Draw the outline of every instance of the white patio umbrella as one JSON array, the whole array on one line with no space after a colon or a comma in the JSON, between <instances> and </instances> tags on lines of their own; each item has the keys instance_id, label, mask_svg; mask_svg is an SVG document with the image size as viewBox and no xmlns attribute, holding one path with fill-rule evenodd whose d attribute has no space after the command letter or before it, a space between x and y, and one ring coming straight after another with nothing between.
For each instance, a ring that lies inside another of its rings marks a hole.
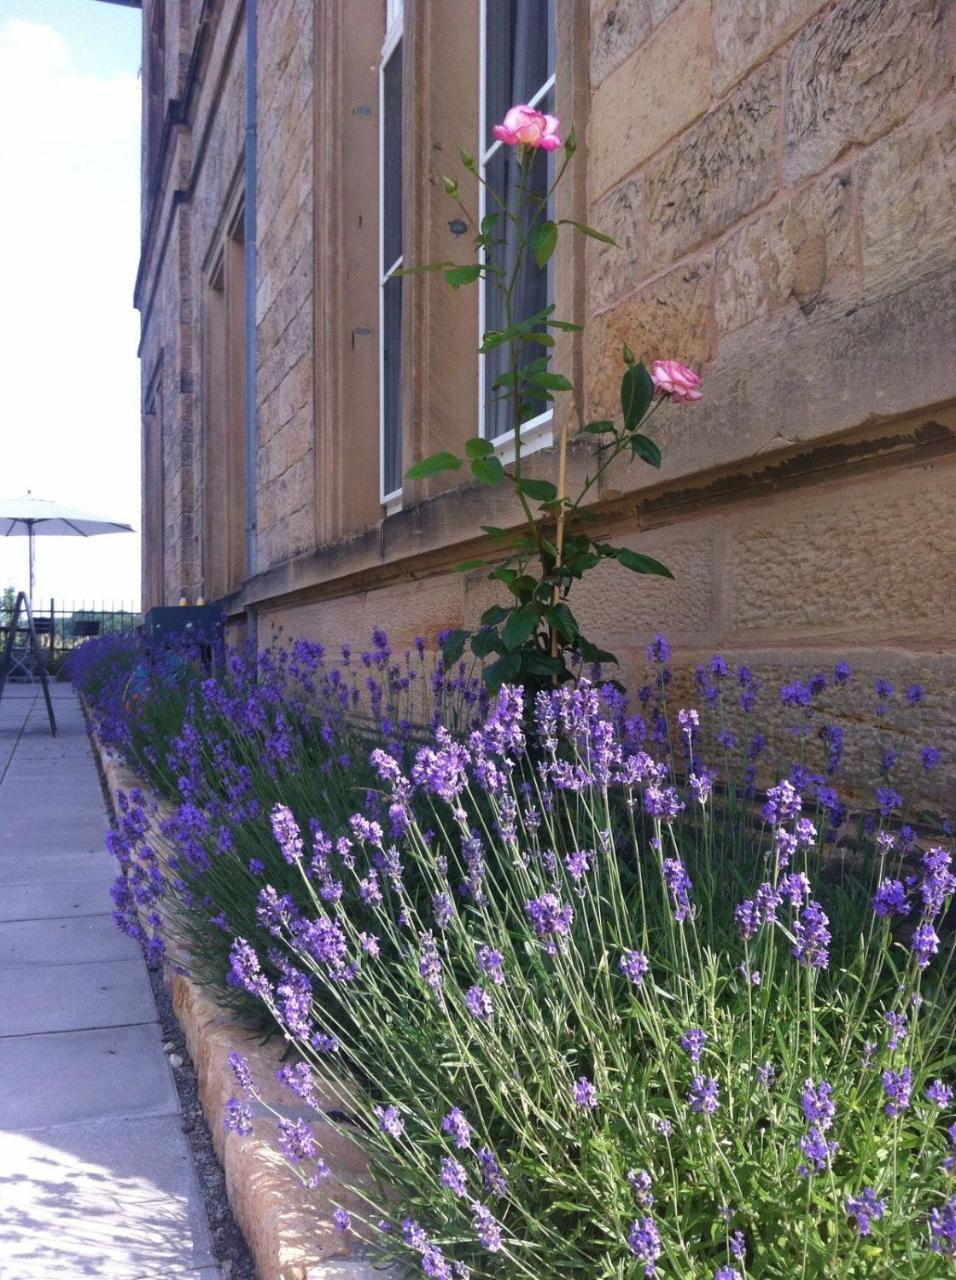
<instances>
[{"instance_id":1,"label":"white patio umbrella","mask_svg":"<svg viewBox=\"0 0 956 1280\"><path fill-rule=\"evenodd\" d=\"M34 586L34 536L73 536L88 537L102 534L133 531L129 524L110 520L70 507L64 506L51 500L37 498L28 490L26 495L17 499L0 500L0 536L27 536L29 540L29 598L32 603Z\"/></svg>"}]
</instances>

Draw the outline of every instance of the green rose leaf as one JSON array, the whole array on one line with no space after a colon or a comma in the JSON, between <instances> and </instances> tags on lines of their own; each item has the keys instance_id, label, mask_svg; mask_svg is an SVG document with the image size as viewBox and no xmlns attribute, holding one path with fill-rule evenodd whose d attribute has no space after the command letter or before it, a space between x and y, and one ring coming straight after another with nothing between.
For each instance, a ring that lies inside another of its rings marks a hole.
<instances>
[{"instance_id":1,"label":"green rose leaf","mask_svg":"<svg viewBox=\"0 0 956 1280\"><path fill-rule=\"evenodd\" d=\"M655 390L653 382L642 362L627 368L621 383L621 400L625 429L634 430L638 425L650 406Z\"/></svg>"},{"instance_id":2,"label":"green rose leaf","mask_svg":"<svg viewBox=\"0 0 956 1280\"><path fill-rule=\"evenodd\" d=\"M657 560L627 548L617 548L612 553L622 566L636 573L673 578L671 571Z\"/></svg>"},{"instance_id":3,"label":"green rose leaf","mask_svg":"<svg viewBox=\"0 0 956 1280\"><path fill-rule=\"evenodd\" d=\"M588 225L571 219L560 219L561 225L571 225L582 234L606 244L616 246L616 242L611 236Z\"/></svg>"},{"instance_id":4,"label":"green rose leaf","mask_svg":"<svg viewBox=\"0 0 956 1280\"><path fill-rule=\"evenodd\" d=\"M567 642L573 642L579 636L579 628L576 620L568 605L563 602L555 606L550 606L543 611L543 616L551 627Z\"/></svg>"},{"instance_id":5,"label":"green rose leaf","mask_svg":"<svg viewBox=\"0 0 956 1280\"><path fill-rule=\"evenodd\" d=\"M445 280L455 289L473 282L478 278L481 273L482 268L481 264L469 264L450 268L445 271Z\"/></svg>"},{"instance_id":6,"label":"green rose leaf","mask_svg":"<svg viewBox=\"0 0 956 1280\"><path fill-rule=\"evenodd\" d=\"M521 671L521 656L516 653L507 653L485 669L484 674L485 681L490 691L495 692L502 684L517 679Z\"/></svg>"},{"instance_id":7,"label":"green rose leaf","mask_svg":"<svg viewBox=\"0 0 956 1280\"><path fill-rule=\"evenodd\" d=\"M609 420L598 420L586 424L583 429L584 432L591 434L603 434L615 431L615 424Z\"/></svg>"},{"instance_id":8,"label":"green rose leaf","mask_svg":"<svg viewBox=\"0 0 956 1280\"><path fill-rule=\"evenodd\" d=\"M557 225L550 219L535 225L528 240L537 265L542 268L546 265L553 253L557 243L558 232Z\"/></svg>"},{"instance_id":9,"label":"green rose leaf","mask_svg":"<svg viewBox=\"0 0 956 1280\"><path fill-rule=\"evenodd\" d=\"M480 559L471 559L460 562L453 566L453 572L468 572L476 569L485 567L485 561Z\"/></svg>"},{"instance_id":10,"label":"green rose leaf","mask_svg":"<svg viewBox=\"0 0 956 1280\"><path fill-rule=\"evenodd\" d=\"M471 636L471 648L474 655L479 659L483 659L493 652L501 652L501 642L497 632L494 628L488 627Z\"/></svg>"},{"instance_id":11,"label":"green rose leaf","mask_svg":"<svg viewBox=\"0 0 956 1280\"><path fill-rule=\"evenodd\" d=\"M474 437L465 442L465 452L468 458L473 460L487 457L494 452L494 446L492 442L480 437Z\"/></svg>"},{"instance_id":12,"label":"green rose leaf","mask_svg":"<svg viewBox=\"0 0 956 1280\"><path fill-rule=\"evenodd\" d=\"M546 371L540 371L528 374L527 381L533 385L547 390L568 391L573 390L573 383L563 375Z\"/></svg>"},{"instance_id":13,"label":"green rose leaf","mask_svg":"<svg viewBox=\"0 0 956 1280\"><path fill-rule=\"evenodd\" d=\"M460 469L462 465L462 460L449 452L440 452L429 456L412 465L406 472L406 479L415 480L425 479L445 471L454 471Z\"/></svg>"},{"instance_id":14,"label":"green rose leaf","mask_svg":"<svg viewBox=\"0 0 956 1280\"><path fill-rule=\"evenodd\" d=\"M485 237L491 234L495 227L499 215L495 212L485 214L480 223L480 234Z\"/></svg>"},{"instance_id":15,"label":"green rose leaf","mask_svg":"<svg viewBox=\"0 0 956 1280\"><path fill-rule=\"evenodd\" d=\"M549 481L540 479L522 478L516 482L518 490L526 496L538 501L549 503L555 501L557 497L557 490L555 485Z\"/></svg>"},{"instance_id":16,"label":"green rose leaf","mask_svg":"<svg viewBox=\"0 0 956 1280\"><path fill-rule=\"evenodd\" d=\"M534 632L538 624L539 614L537 606L528 603L513 611L503 628L502 637L506 649L511 652L520 647Z\"/></svg>"},{"instance_id":17,"label":"green rose leaf","mask_svg":"<svg viewBox=\"0 0 956 1280\"><path fill-rule=\"evenodd\" d=\"M617 658L613 653L601 649L595 644L580 637L578 641L578 647L583 659L590 663L617 663Z\"/></svg>"},{"instance_id":18,"label":"green rose leaf","mask_svg":"<svg viewBox=\"0 0 956 1280\"><path fill-rule=\"evenodd\" d=\"M498 605L492 605L482 614L480 620L483 626L496 626L509 616L510 610L504 606Z\"/></svg>"},{"instance_id":19,"label":"green rose leaf","mask_svg":"<svg viewBox=\"0 0 956 1280\"><path fill-rule=\"evenodd\" d=\"M471 463L471 469L475 477L482 483L488 485L498 485L504 480L504 471L501 461L494 456L473 459Z\"/></svg>"},{"instance_id":20,"label":"green rose leaf","mask_svg":"<svg viewBox=\"0 0 956 1280\"><path fill-rule=\"evenodd\" d=\"M442 649L443 659L447 670L459 661L464 651L464 646L469 637L466 631L459 629L454 629L448 635Z\"/></svg>"},{"instance_id":21,"label":"green rose leaf","mask_svg":"<svg viewBox=\"0 0 956 1280\"><path fill-rule=\"evenodd\" d=\"M647 437L636 433L631 438L630 442L633 455L638 457L656 468L661 467L661 452L657 445Z\"/></svg>"}]
</instances>

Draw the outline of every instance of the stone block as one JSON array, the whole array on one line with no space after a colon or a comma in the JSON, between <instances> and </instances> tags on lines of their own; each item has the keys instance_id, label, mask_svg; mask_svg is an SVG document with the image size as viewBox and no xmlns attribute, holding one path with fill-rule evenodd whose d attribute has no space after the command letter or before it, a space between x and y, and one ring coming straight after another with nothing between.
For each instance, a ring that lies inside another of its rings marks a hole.
<instances>
[{"instance_id":1,"label":"stone block","mask_svg":"<svg viewBox=\"0 0 956 1280\"><path fill-rule=\"evenodd\" d=\"M592 24L591 34L590 77L592 86L596 86L640 46L650 32L652 24L650 10L646 4L634 3L630 0L612 0L608 7L598 14Z\"/></svg>"},{"instance_id":2,"label":"stone block","mask_svg":"<svg viewBox=\"0 0 956 1280\"><path fill-rule=\"evenodd\" d=\"M588 240L588 300L592 311L601 310L616 298L631 291L641 278L644 253L643 220L643 180L639 175L621 183L598 201L589 216L594 226L613 237L615 245L608 245L592 240Z\"/></svg>"},{"instance_id":3,"label":"stone block","mask_svg":"<svg viewBox=\"0 0 956 1280\"><path fill-rule=\"evenodd\" d=\"M872 145L860 162L862 241L864 284L867 295L887 293L956 264L956 101L951 95L934 114L910 123Z\"/></svg>"},{"instance_id":4,"label":"stone block","mask_svg":"<svg viewBox=\"0 0 956 1280\"><path fill-rule=\"evenodd\" d=\"M753 643L772 638L798 644L830 638L847 643L874 642L929 645L946 642L956 632L956 564L953 557L952 513L956 502L956 465L931 464L822 491L805 491L735 515L728 522L725 545L725 604L728 639Z\"/></svg>"},{"instance_id":5,"label":"stone block","mask_svg":"<svg viewBox=\"0 0 956 1280\"><path fill-rule=\"evenodd\" d=\"M855 265L850 171L833 173L731 232L717 247L715 258L716 281L715 302L718 333L730 333L756 319L790 306L809 316L819 308L838 309L858 304L859 294Z\"/></svg>"},{"instance_id":6,"label":"stone block","mask_svg":"<svg viewBox=\"0 0 956 1280\"><path fill-rule=\"evenodd\" d=\"M715 92L720 96L743 75L774 50L822 7L821 0L714 0L713 19L715 51L714 80Z\"/></svg>"},{"instance_id":7,"label":"stone block","mask_svg":"<svg viewBox=\"0 0 956 1280\"><path fill-rule=\"evenodd\" d=\"M724 230L773 195L777 187L777 135L779 116L780 77L777 63L767 63L750 76L726 100L692 128L672 148L651 162L646 169L646 233L649 262L661 267Z\"/></svg>"},{"instance_id":8,"label":"stone block","mask_svg":"<svg viewBox=\"0 0 956 1280\"><path fill-rule=\"evenodd\" d=\"M651 556L665 564L674 575L673 580L634 573L609 560L573 587L569 602L587 636L618 655L619 660L631 649L647 645L661 630L675 643L717 643L720 635L720 577L718 525L713 520L698 520L686 526L631 532L611 531L610 541Z\"/></svg>"},{"instance_id":9,"label":"stone block","mask_svg":"<svg viewBox=\"0 0 956 1280\"><path fill-rule=\"evenodd\" d=\"M866 145L904 120L918 104L942 90L951 80L944 15L948 0L842 0L801 31L789 49L786 73L785 162L788 183L824 168L851 145Z\"/></svg>"},{"instance_id":10,"label":"stone block","mask_svg":"<svg viewBox=\"0 0 956 1280\"><path fill-rule=\"evenodd\" d=\"M675 358L698 368L713 354L713 269L710 261L696 261L675 269L621 302L615 309L594 318L586 330L586 374L588 419L620 417L620 383L624 370L622 354L624 343L648 365L653 358Z\"/></svg>"},{"instance_id":11,"label":"stone block","mask_svg":"<svg viewBox=\"0 0 956 1280\"><path fill-rule=\"evenodd\" d=\"M704 113L711 101L709 5L705 0L689 0L640 47L597 86L592 97L589 138L591 190L594 195L602 193Z\"/></svg>"}]
</instances>

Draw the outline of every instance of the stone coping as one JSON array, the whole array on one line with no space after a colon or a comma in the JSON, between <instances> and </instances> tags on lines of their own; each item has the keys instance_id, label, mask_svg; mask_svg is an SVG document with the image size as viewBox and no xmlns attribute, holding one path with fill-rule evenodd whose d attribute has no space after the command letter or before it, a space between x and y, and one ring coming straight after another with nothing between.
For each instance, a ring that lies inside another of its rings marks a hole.
<instances>
[{"instance_id":1,"label":"stone coping","mask_svg":"<svg viewBox=\"0 0 956 1280\"><path fill-rule=\"evenodd\" d=\"M253 1104L253 1134L245 1138L224 1128L225 1103L239 1092L227 1060L233 1051L243 1054L266 1102L293 1118L299 1113L274 1077L286 1051L286 1043L277 1037L263 1043L223 1011L200 986L178 971L174 954L165 967L164 980L171 987L175 1014L183 1030L197 1078L198 1093L224 1173L229 1202L254 1258L259 1280L382 1280L398 1280L406 1272L400 1267L383 1271L363 1254L360 1240L352 1247L332 1225L333 1205L323 1183L315 1191L307 1190L264 1135L274 1130L274 1121ZM357 1184L366 1176L366 1167L356 1148L332 1124L313 1123L324 1159L348 1181ZM111 802L116 810L118 792L139 788L157 804L157 815L167 809L149 787L91 733ZM169 848L156 850L164 861ZM349 1196L343 1192L341 1200L348 1208ZM153 844L165 845L162 837Z\"/></svg>"}]
</instances>

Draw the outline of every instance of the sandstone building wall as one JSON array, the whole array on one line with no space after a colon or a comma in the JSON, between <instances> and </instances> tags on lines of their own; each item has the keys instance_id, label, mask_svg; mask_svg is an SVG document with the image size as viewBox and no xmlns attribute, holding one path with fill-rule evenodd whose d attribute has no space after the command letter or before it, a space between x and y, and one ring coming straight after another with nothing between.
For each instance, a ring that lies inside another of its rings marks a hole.
<instances>
[{"instance_id":1,"label":"sandstone building wall","mask_svg":"<svg viewBox=\"0 0 956 1280\"><path fill-rule=\"evenodd\" d=\"M848 659L870 678L890 666L900 679L932 682L938 745L956 745L956 3L932 0L557 0L556 111L582 144L559 213L609 230L619 248L563 239L554 264L557 313L585 321L583 335L562 335L553 358L578 388L563 410L578 424L614 410L623 341L644 357L674 356L701 369L705 399L656 418L663 470L623 466L606 478L598 504L600 527L671 565L674 583L638 578L611 564L571 597L576 609L631 672L655 631L666 631L687 665L719 649L768 673ZM378 66L385 34L386 0L259 0L256 363L258 433L255 565L221 551L244 521L234 455L210 445L221 408L204 333L216 292L216 262L244 194L245 10L242 0L144 0L147 103L161 99L144 144L143 253L136 298L142 314L144 449L145 604L219 595L239 627L254 608L261 643L274 625L330 642L360 642L380 622L399 645L475 617L492 597L482 573L455 574L452 565L483 550L480 524L507 524L514 516L503 494L444 479L405 485L399 511L380 504L378 476ZM404 0L404 260L470 260L439 179L478 138L479 0ZM403 337L405 463L475 435L478 413L476 296L424 275L406 277ZM529 474L553 475L553 448L529 458ZM571 449L572 486L586 466L581 447Z\"/></svg>"}]
</instances>

